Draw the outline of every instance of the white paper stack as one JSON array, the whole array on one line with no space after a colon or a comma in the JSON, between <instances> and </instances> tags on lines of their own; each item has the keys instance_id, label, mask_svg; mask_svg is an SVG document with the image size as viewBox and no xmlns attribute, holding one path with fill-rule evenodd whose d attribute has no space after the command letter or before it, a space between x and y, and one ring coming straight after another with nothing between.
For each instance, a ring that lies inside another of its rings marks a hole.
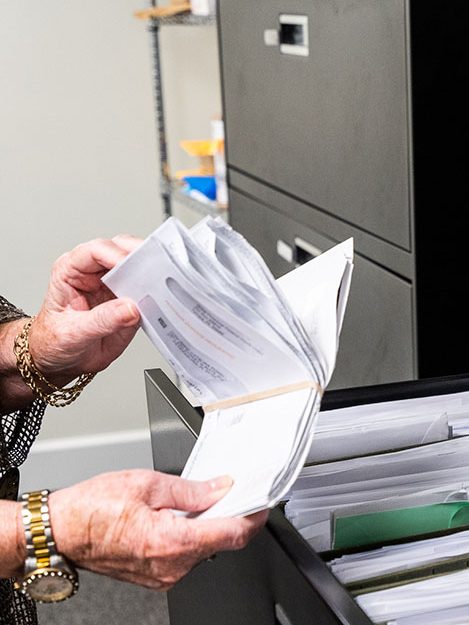
<instances>
[{"instance_id":1,"label":"white paper stack","mask_svg":"<svg viewBox=\"0 0 469 625\"><path fill-rule=\"evenodd\" d=\"M392 450L430 443L469 433L469 391L450 394L374 403L327 411L320 412L315 436L305 463L315 463Z\"/></svg>"},{"instance_id":2,"label":"white paper stack","mask_svg":"<svg viewBox=\"0 0 469 625\"><path fill-rule=\"evenodd\" d=\"M446 624L450 625L461 624L467 625L469 613L468 587L469 581L469 569L443 575L436 576L427 579L383 590L360 595L355 599L361 608L365 611L374 623L409 623L425 625L432 623L440 625ZM415 617L412 621L405 621L409 617Z\"/></svg>"},{"instance_id":3,"label":"white paper stack","mask_svg":"<svg viewBox=\"0 0 469 625\"><path fill-rule=\"evenodd\" d=\"M467 502L469 498L469 437L461 436L469 431L469 392L450 394L355 406L343 409L320 412L314 440L307 459L312 465L304 467L287 497L286 516L316 550L326 551L332 548L335 522L337 518L446 502ZM467 625L469 621L469 602L467 593L468 573L464 568L469 557L469 531L462 529L451 534L343 554L328 563L334 575L356 595L356 601L375 623L393 625ZM463 569L461 573L449 572L456 567Z\"/></svg>"},{"instance_id":4,"label":"white paper stack","mask_svg":"<svg viewBox=\"0 0 469 625\"><path fill-rule=\"evenodd\" d=\"M469 437L461 437L391 453L362 457L303 468L287 497L288 501L285 507L285 515L318 552L332 548L333 532L335 518L451 501L467 501L469 488Z\"/></svg>"},{"instance_id":5,"label":"white paper stack","mask_svg":"<svg viewBox=\"0 0 469 625\"><path fill-rule=\"evenodd\" d=\"M469 622L469 601L463 605L459 605L441 610L437 607L432 612L421 612L408 616L401 617L388 621L388 625L467 625Z\"/></svg>"},{"instance_id":6,"label":"white paper stack","mask_svg":"<svg viewBox=\"0 0 469 625\"><path fill-rule=\"evenodd\" d=\"M206 218L189 231L176 218L170 218L144 241L142 245L103 278L103 282L118 296L127 296L135 301L141 313L143 329L205 411L203 428L182 475L191 479L207 479L227 473L234 478L234 486L222 500L202 515L207 517L243 515L276 505L290 488L302 466L311 445L322 393L333 373L352 271L353 243L349 239L276 281L260 256L242 236L220 219Z\"/></svg>"},{"instance_id":7,"label":"white paper stack","mask_svg":"<svg viewBox=\"0 0 469 625\"><path fill-rule=\"evenodd\" d=\"M383 546L376 549L356 553L346 554L333 560L328 563L333 573L342 583L347 584L353 582L369 580L394 573L401 573L419 567L434 565L455 557L469 554L469 531L465 530L424 540L419 540L392 545Z\"/></svg>"}]
</instances>

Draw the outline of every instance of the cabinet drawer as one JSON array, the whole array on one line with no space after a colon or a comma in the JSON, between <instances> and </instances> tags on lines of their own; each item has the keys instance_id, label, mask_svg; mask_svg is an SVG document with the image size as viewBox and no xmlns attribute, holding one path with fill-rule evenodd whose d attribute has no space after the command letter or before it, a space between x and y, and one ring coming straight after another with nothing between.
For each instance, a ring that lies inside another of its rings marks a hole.
<instances>
[{"instance_id":1,"label":"cabinet drawer","mask_svg":"<svg viewBox=\"0 0 469 625\"><path fill-rule=\"evenodd\" d=\"M222 77L228 165L382 238L410 251L410 184L409 93L407 66L407 3L403 0L388 0L381 2L346 0L333 1L303 0L220 0L219 15ZM294 29L301 29L300 40L307 39L307 55L290 53L295 46L286 51L282 45L282 36L295 38ZM281 40L275 45L275 33L279 30Z\"/></svg>"},{"instance_id":2,"label":"cabinet drawer","mask_svg":"<svg viewBox=\"0 0 469 625\"><path fill-rule=\"evenodd\" d=\"M285 518L279 507L271 511L268 523L246 548L238 552L218 553L213 561L201 563L168 593L168 601L171 625L284 625L372 625L369 619L316 553ZM154 465L155 470L168 471L167 459L178 438L182 444L175 447L175 456L170 462L173 472L177 474L181 472L202 425L202 414L194 409L160 369L145 371L145 378ZM362 404L468 391L469 379L466 375L331 391L326 391L322 403L322 410ZM186 448L186 457L180 452Z\"/></svg>"},{"instance_id":3,"label":"cabinet drawer","mask_svg":"<svg viewBox=\"0 0 469 625\"><path fill-rule=\"evenodd\" d=\"M243 551L219 553L212 561L199 564L168 593L168 603L171 625L278 625L371 625L371 622L315 552L288 522L279 509L273 509L267 524ZM181 472L202 425L202 416L183 396L160 369L145 371L145 376L154 465L155 470L176 473ZM175 456L168 460L172 446ZM186 448L186 457L180 452Z\"/></svg>"},{"instance_id":4,"label":"cabinet drawer","mask_svg":"<svg viewBox=\"0 0 469 625\"><path fill-rule=\"evenodd\" d=\"M239 552L218 553L213 561L201 563L168 594L168 602L171 625L305 625L337 625L341 624L358 625L372 625L370 621L320 559L299 536L283 517L279 510L273 510L267 525L246 548ZM305 570L301 571L301 566L296 559L301 552L305 560ZM290 545L281 543L286 535L290 540Z\"/></svg>"},{"instance_id":5,"label":"cabinet drawer","mask_svg":"<svg viewBox=\"0 0 469 625\"><path fill-rule=\"evenodd\" d=\"M329 388L339 388L377 384L415 378L415 342L413 324L413 288L410 283L364 257L355 249L352 283L341 337L336 368ZM259 250L276 277L294 268L296 264L306 261L316 253L324 252L338 242L275 211L255 200L235 190L230 190L230 221L233 227L244 235L252 245Z\"/></svg>"}]
</instances>

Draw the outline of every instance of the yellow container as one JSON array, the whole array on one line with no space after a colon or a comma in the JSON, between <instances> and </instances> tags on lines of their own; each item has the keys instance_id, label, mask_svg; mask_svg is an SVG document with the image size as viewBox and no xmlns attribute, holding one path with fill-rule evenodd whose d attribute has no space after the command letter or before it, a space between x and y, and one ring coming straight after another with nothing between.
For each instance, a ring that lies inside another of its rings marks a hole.
<instances>
[{"instance_id":1,"label":"yellow container","mask_svg":"<svg viewBox=\"0 0 469 625\"><path fill-rule=\"evenodd\" d=\"M219 139L210 140L181 140L180 145L189 155L198 157L207 156L213 156L219 148Z\"/></svg>"}]
</instances>

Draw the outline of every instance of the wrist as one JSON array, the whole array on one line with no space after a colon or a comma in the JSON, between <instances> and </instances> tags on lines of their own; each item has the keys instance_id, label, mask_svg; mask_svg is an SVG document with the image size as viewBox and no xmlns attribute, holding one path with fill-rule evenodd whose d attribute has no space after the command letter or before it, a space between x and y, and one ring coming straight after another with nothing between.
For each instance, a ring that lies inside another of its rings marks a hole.
<instances>
[{"instance_id":1,"label":"wrist","mask_svg":"<svg viewBox=\"0 0 469 625\"><path fill-rule=\"evenodd\" d=\"M16 572L14 576L20 575L23 573L25 560L27 551L26 546L26 539L24 531L22 516L22 510L21 503L17 502L12 502L15 507L16 531L16 543L17 547L14 560L14 564Z\"/></svg>"},{"instance_id":2,"label":"wrist","mask_svg":"<svg viewBox=\"0 0 469 625\"><path fill-rule=\"evenodd\" d=\"M66 500L67 489L62 489L58 491L51 492L49 496L49 510L51 526L53 530L55 543L59 552L69 557L73 558L73 550L69 540L70 536L73 532L67 531L67 509L68 509Z\"/></svg>"},{"instance_id":3,"label":"wrist","mask_svg":"<svg viewBox=\"0 0 469 625\"><path fill-rule=\"evenodd\" d=\"M2 500L0 503L0 525L1 529L0 538L0 578L5 578L16 577L22 574L26 555L26 543L22 521L21 504L17 502Z\"/></svg>"},{"instance_id":4,"label":"wrist","mask_svg":"<svg viewBox=\"0 0 469 625\"><path fill-rule=\"evenodd\" d=\"M94 378L95 373L81 374L74 385L65 387L56 385L56 383L45 377L43 372L39 370L30 348L30 334L37 317L32 317L27 321L19 334L15 337L14 344L14 352L16 356L16 362L18 370L27 386L42 400L47 404L57 407L63 407L68 405L77 399L86 385ZM42 342L47 337L47 333L43 331Z\"/></svg>"},{"instance_id":5,"label":"wrist","mask_svg":"<svg viewBox=\"0 0 469 625\"><path fill-rule=\"evenodd\" d=\"M33 401L34 395L30 388L25 384L17 368L16 359L13 349L15 338L22 329L28 318L22 318L16 320L0 324L0 414L6 414L25 407Z\"/></svg>"},{"instance_id":6,"label":"wrist","mask_svg":"<svg viewBox=\"0 0 469 625\"><path fill-rule=\"evenodd\" d=\"M63 387L75 378L77 374L65 371L64 367L55 365L49 362L45 355L44 345L52 346L57 340L52 336L49 336L47 331L43 330L40 318L34 317L31 327L28 333L28 337L29 351L31 358L38 370L45 378L58 387ZM47 387L43 389L47 392Z\"/></svg>"},{"instance_id":7,"label":"wrist","mask_svg":"<svg viewBox=\"0 0 469 625\"><path fill-rule=\"evenodd\" d=\"M28 318L27 317L0 324L0 373L4 376L16 376L20 377L16 364L16 359L13 351L14 341L17 334L20 333Z\"/></svg>"}]
</instances>

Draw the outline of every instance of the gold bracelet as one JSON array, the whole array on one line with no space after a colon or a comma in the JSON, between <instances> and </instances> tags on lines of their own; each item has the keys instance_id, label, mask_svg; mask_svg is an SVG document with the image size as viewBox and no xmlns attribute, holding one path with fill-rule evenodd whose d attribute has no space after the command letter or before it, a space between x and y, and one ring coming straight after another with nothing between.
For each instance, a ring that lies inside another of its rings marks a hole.
<instances>
[{"instance_id":1,"label":"gold bracelet","mask_svg":"<svg viewBox=\"0 0 469 625\"><path fill-rule=\"evenodd\" d=\"M47 380L44 376L37 368L30 353L29 342L29 332L35 317L31 317L24 326L22 332L15 337L14 344L14 351L17 363L17 367L24 381L38 397L48 404L55 407L63 407L72 403L81 393L86 385L94 378L96 374L92 373L83 374L79 376L76 383L71 387L58 387ZM47 389L48 390L42 390L41 385Z\"/></svg>"}]
</instances>

